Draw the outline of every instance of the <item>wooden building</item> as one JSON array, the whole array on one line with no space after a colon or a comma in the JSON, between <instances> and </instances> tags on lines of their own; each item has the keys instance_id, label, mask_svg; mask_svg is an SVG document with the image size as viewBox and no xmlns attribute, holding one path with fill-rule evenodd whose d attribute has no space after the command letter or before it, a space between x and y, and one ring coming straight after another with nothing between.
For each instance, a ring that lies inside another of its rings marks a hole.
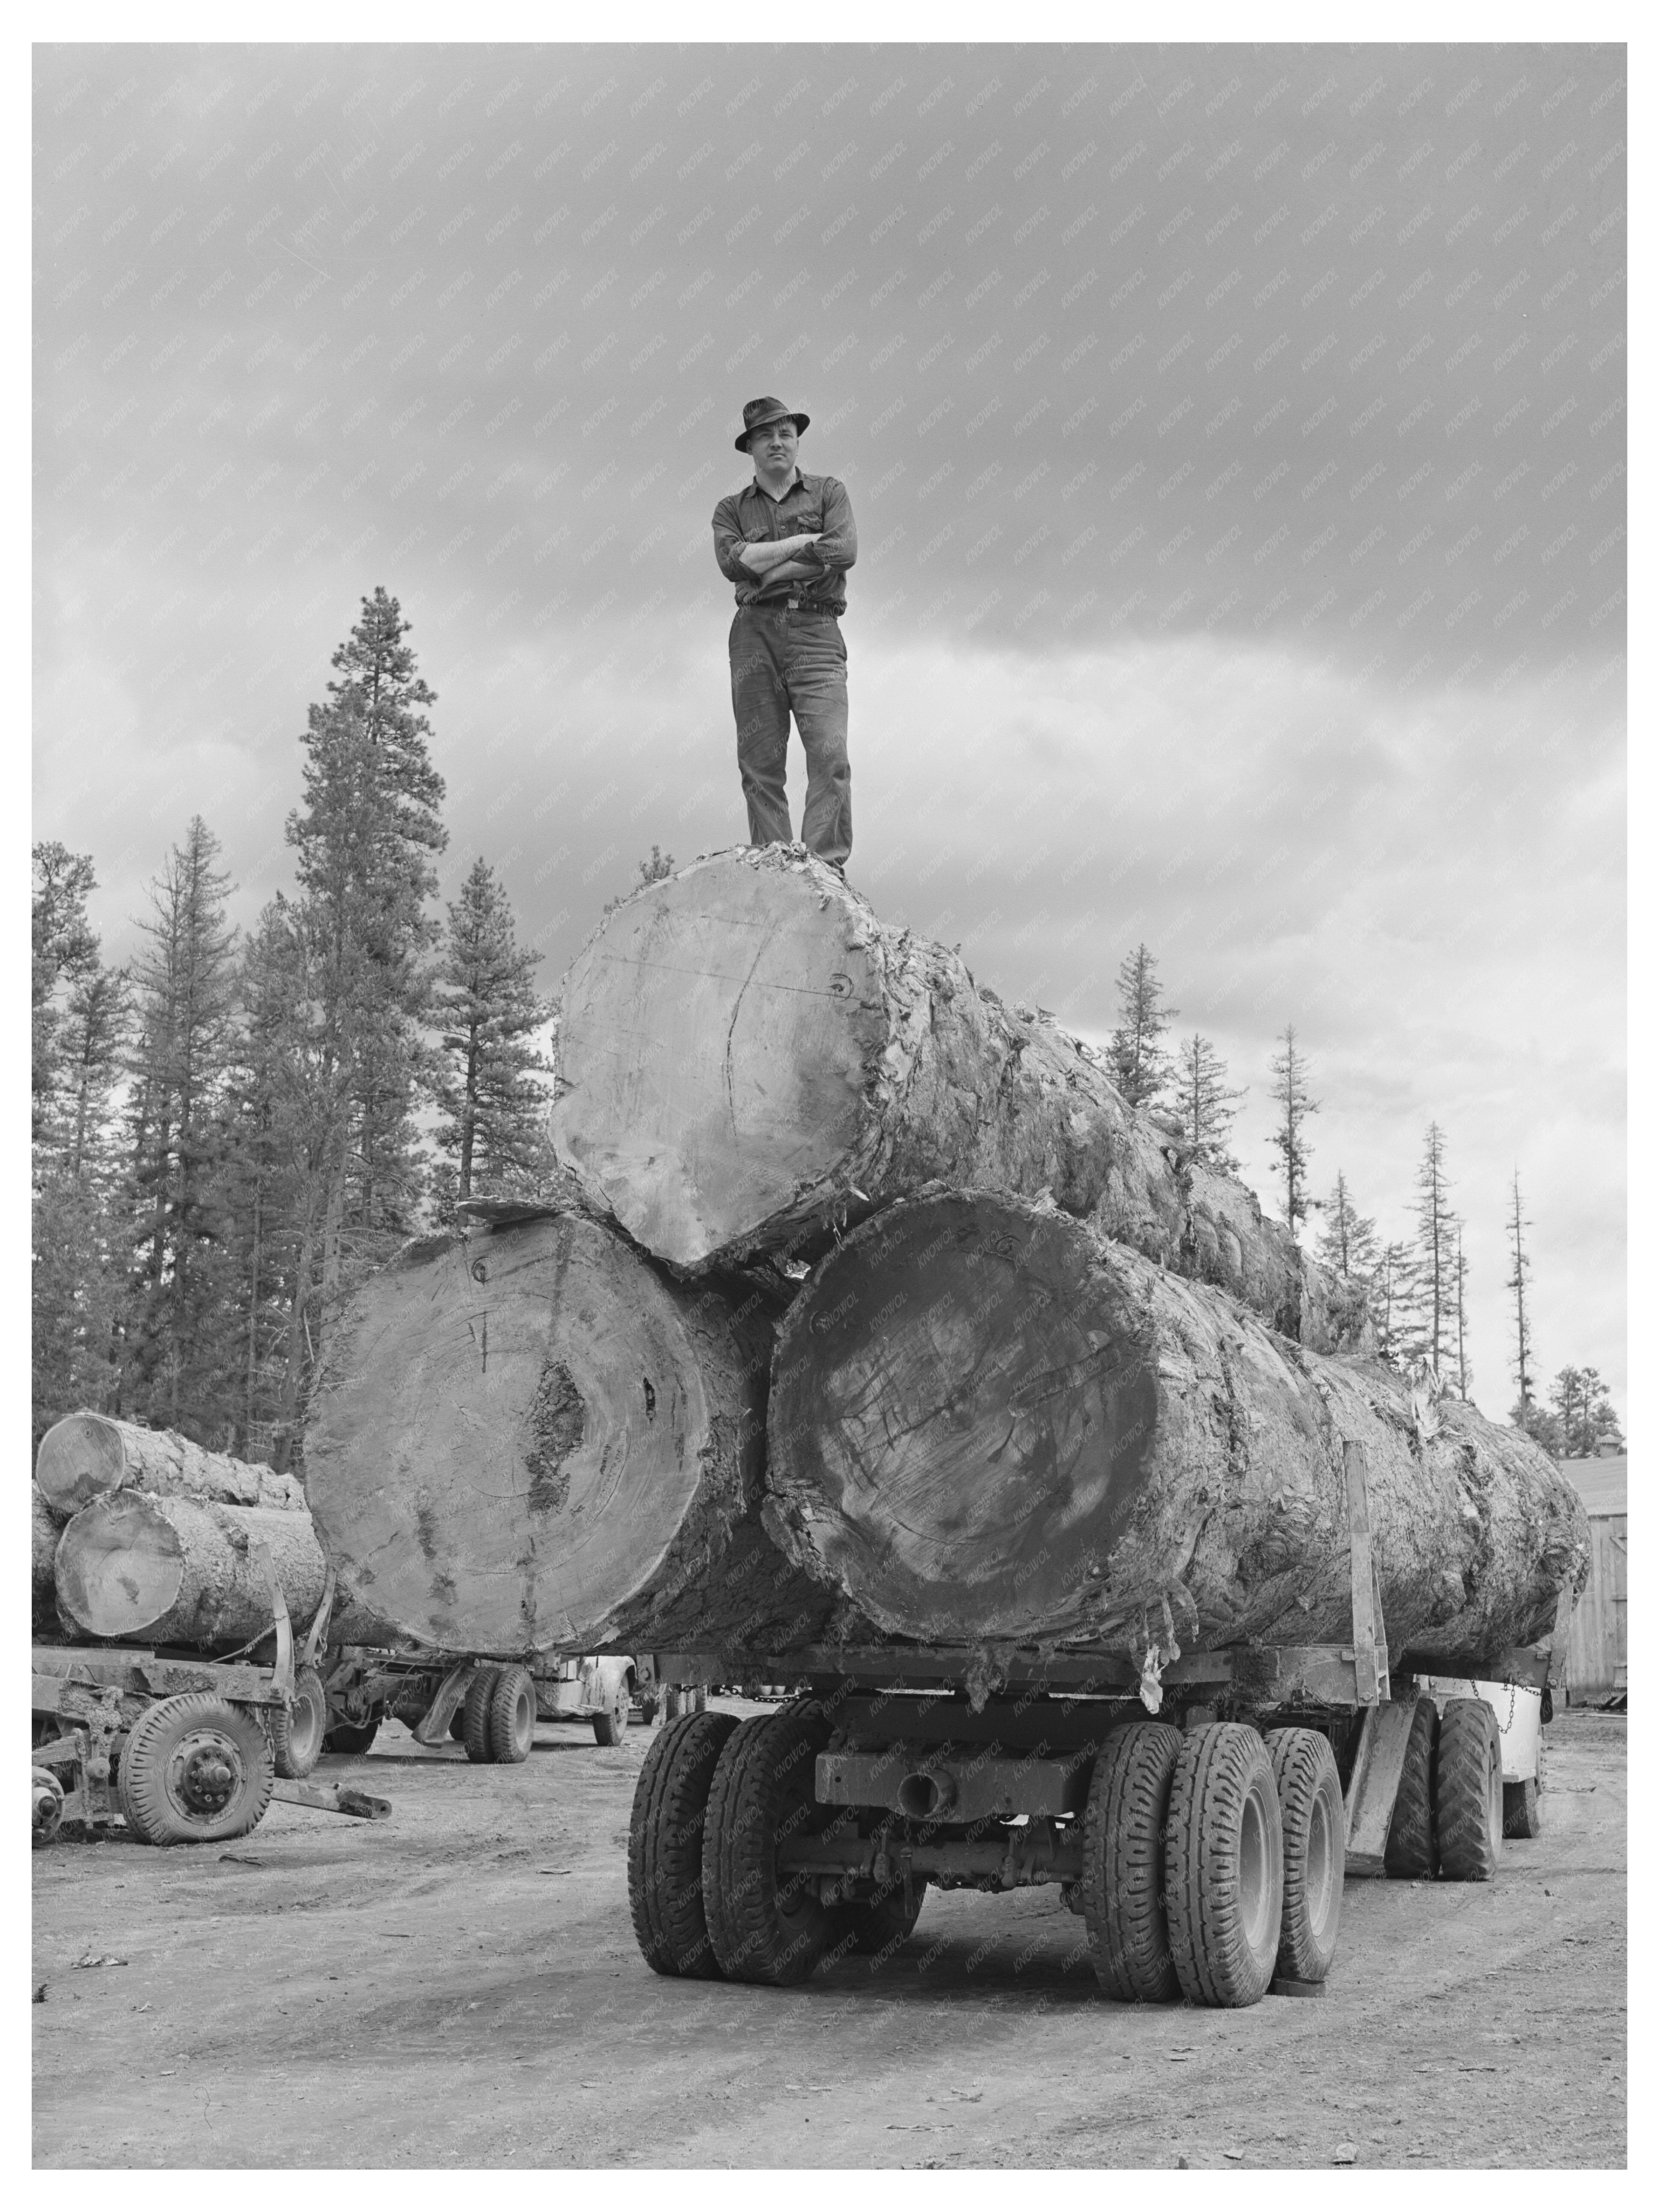
<instances>
[{"instance_id":1,"label":"wooden building","mask_svg":"<svg viewBox=\"0 0 1659 2212\"><path fill-rule=\"evenodd\" d=\"M1566 1461L1562 1463L1583 1496L1592 1531L1590 1576L1570 1620L1565 1673L1570 1702L1588 1702L1624 1693L1627 1688L1627 1454Z\"/></svg>"}]
</instances>

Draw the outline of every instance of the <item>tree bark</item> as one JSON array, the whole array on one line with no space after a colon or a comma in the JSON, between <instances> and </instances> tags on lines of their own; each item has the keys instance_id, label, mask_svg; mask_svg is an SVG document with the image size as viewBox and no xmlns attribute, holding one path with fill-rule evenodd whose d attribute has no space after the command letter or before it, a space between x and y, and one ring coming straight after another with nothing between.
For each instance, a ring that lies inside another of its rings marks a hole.
<instances>
[{"instance_id":1,"label":"tree bark","mask_svg":"<svg viewBox=\"0 0 1659 2212\"><path fill-rule=\"evenodd\" d=\"M642 888L611 911L579 954L566 979L554 1137L560 1154L629 1236L677 1268L696 1273L759 1251L821 1253L838 1229L933 1181L1053 1200L1164 1265L1238 1296L1288 1336L1321 1351L1369 1346L1364 1296L1308 1259L1241 1183L1191 1160L1177 1131L1127 1105L1094 1054L1040 1011L1007 1010L950 951L880 921L834 872L793 847L719 854Z\"/></svg>"},{"instance_id":2,"label":"tree bark","mask_svg":"<svg viewBox=\"0 0 1659 2212\"><path fill-rule=\"evenodd\" d=\"M360 1288L347 1309L317 1378L305 1440L308 1498L343 1589L410 1637L444 1650L520 1658L549 1650L653 1649L713 1634L723 1642L805 1639L823 1631L833 1598L779 1556L759 1525L769 1363L778 1293L769 1286L675 1283L605 1224L571 1212L415 1242Z\"/></svg>"},{"instance_id":3,"label":"tree bark","mask_svg":"<svg viewBox=\"0 0 1659 2212\"><path fill-rule=\"evenodd\" d=\"M1051 1208L955 1191L896 1206L860 1230L820 1266L786 1316L775 1355L765 1523L787 1554L893 1635L933 1642L1081 1644L1141 1659L1152 1642L1201 1650L1255 1639L1278 1644L1352 1641L1350 1552L1342 1444L1366 1445L1371 1516L1389 1645L1459 1662L1547 1636L1562 1590L1583 1583L1589 1529L1577 1493L1530 1440L1457 1401L1427 1405L1379 1363L1317 1356L1275 1334L1222 1292L1174 1277L1088 1224Z\"/></svg>"},{"instance_id":4,"label":"tree bark","mask_svg":"<svg viewBox=\"0 0 1659 2212\"><path fill-rule=\"evenodd\" d=\"M326 1569L310 1515L286 1509L228 1505L179 1496L155 1496L124 1489L86 1504L62 1530L55 1564L58 1603L64 1618L91 1636L210 1648L248 1642L272 1625L270 1589L252 1546L266 1545L291 1618L302 1631L321 1602Z\"/></svg>"},{"instance_id":5,"label":"tree bark","mask_svg":"<svg viewBox=\"0 0 1659 2212\"><path fill-rule=\"evenodd\" d=\"M64 1520L96 1498L126 1488L204 1501L304 1511L307 1501L299 1479L204 1449L175 1431L150 1430L84 1410L65 1417L46 1433L37 1453L36 1480L51 1509Z\"/></svg>"}]
</instances>

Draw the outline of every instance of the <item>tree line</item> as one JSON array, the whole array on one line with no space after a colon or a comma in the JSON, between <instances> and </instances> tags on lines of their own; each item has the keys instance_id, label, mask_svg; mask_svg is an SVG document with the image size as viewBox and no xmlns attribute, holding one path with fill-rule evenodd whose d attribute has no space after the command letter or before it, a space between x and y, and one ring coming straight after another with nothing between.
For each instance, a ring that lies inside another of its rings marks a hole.
<instances>
[{"instance_id":1,"label":"tree line","mask_svg":"<svg viewBox=\"0 0 1659 2212\"><path fill-rule=\"evenodd\" d=\"M310 1385L337 1315L361 1277L417 1230L446 1223L472 1190L530 1192L547 1173L550 1062L536 1041L554 1014L532 982L539 952L520 944L506 891L485 860L477 859L440 921L433 913L445 787L428 754L433 694L419 673L398 601L378 588L331 662L337 675L307 714L301 801L284 825L295 878L243 935L227 919L232 886L212 830L197 816L152 884L138 957L122 968L106 964L87 914L94 862L52 842L34 847L32 910L33 1413L35 1437L65 1412L82 1406L181 1431L209 1446L290 1464Z\"/></svg>"},{"instance_id":2,"label":"tree line","mask_svg":"<svg viewBox=\"0 0 1659 2212\"><path fill-rule=\"evenodd\" d=\"M1286 1024L1269 1066L1275 1123L1267 1140L1293 1235L1318 1213L1317 1256L1340 1276L1363 1283L1369 1292L1381 1358L1397 1368L1427 1367L1467 1400L1474 1389L1468 1327L1468 1262L1463 1247L1464 1222L1452 1206L1445 1133L1437 1121L1429 1122L1415 1176L1407 1235L1384 1239L1374 1217L1362 1214L1343 1169L1323 1199L1311 1195L1309 1121L1321 1108L1310 1088L1310 1070L1293 1024ZM1232 1129L1247 1089L1231 1085L1227 1066L1212 1042L1195 1031L1170 1049L1166 1042L1179 1009L1169 1005L1154 957L1143 943L1124 957L1117 975L1118 1019L1106 1051L1109 1073L1126 1098L1164 1122L1189 1155L1236 1176L1243 1172L1231 1149ZM1533 1345L1528 1255L1519 1175L1516 1170L1507 1218L1514 1334L1511 1370L1518 1392L1510 1419L1556 1456L1592 1456L1603 1443L1624 1444L1607 1387L1594 1367L1563 1367L1541 1398Z\"/></svg>"}]
</instances>

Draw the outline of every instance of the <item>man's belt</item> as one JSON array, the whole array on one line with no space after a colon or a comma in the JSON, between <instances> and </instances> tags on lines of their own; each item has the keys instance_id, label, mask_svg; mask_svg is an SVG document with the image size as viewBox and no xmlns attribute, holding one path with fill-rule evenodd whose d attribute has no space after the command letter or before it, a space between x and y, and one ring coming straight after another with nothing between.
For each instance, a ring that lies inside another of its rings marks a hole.
<instances>
[{"instance_id":1,"label":"man's belt","mask_svg":"<svg viewBox=\"0 0 1659 2212\"><path fill-rule=\"evenodd\" d=\"M838 617L844 609L841 606L799 598L787 598L781 599L757 599L745 603L745 607L757 611L802 611Z\"/></svg>"}]
</instances>

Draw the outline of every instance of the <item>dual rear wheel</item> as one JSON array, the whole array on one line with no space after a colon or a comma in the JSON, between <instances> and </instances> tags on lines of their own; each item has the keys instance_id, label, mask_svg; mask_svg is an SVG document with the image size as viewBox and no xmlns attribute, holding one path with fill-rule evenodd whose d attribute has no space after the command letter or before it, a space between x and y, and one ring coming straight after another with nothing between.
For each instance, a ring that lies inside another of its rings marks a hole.
<instances>
[{"instance_id":1,"label":"dual rear wheel","mask_svg":"<svg viewBox=\"0 0 1659 2212\"><path fill-rule=\"evenodd\" d=\"M836 1814L815 1801L815 1760L832 1733L820 1706L808 1703L740 1722L728 1713L685 1712L660 1729L644 1761L630 1824L629 1875L630 1905L638 1946L653 1971L671 1977L729 1979L785 1987L805 1980L826 1956L885 1956L908 1938L920 1913L927 1882L896 1878L866 1894L826 1904L817 1876L780 1869L778 1844L827 1826Z\"/></svg>"},{"instance_id":2,"label":"dual rear wheel","mask_svg":"<svg viewBox=\"0 0 1659 2212\"><path fill-rule=\"evenodd\" d=\"M1263 1736L1244 1725L1220 1722L1182 1733L1164 1723L1129 1723L1109 1735L1096 1766L1085 1818L1083 1909L1097 1976L1106 1994L1121 2000L1239 2007L1255 2003L1277 1973L1301 1981L1322 1982L1334 1956L1340 1917L1346 1828L1340 1779L1329 1742L1316 1731L1286 1728Z\"/></svg>"}]
</instances>

